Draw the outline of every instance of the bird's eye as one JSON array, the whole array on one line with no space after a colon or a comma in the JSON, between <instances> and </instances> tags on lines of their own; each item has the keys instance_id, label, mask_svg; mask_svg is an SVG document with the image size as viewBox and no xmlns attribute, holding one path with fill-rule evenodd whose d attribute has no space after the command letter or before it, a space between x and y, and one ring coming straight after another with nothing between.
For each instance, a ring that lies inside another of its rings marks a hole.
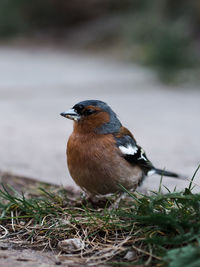
<instances>
[{"instance_id":1,"label":"bird's eye","mask_svg":"<svg viewBox=\"0 0 200 267\"><path fill-rule=\"evenodd\" d=\"M97 111L93 109L85 109L83 113L83 115L87 116L95 113Z\"/></svg>"},{"instance_id":2,"label":"bird's eye","mask_svg":"<svg viewBox=\"0 0 200 267\"><path fill-rule=\"evenodd\" d=\"M84 108L84 106L82 105L75 105L74 108L77 112L79 114L81 114Z\"/></svg>"}]
</instances>

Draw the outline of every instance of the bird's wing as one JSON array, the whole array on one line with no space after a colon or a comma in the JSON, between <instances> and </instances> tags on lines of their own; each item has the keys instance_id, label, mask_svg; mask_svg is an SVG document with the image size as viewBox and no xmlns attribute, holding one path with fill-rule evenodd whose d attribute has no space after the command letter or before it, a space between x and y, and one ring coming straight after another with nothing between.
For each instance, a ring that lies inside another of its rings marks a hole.
<instances>
[{"instance_id":1,"label":"bird's wing","mask_svg":"<svg viewBox=\"0 0 200 267\"><path fill-rule=\"evenodd\" d=\"M136 141L130 131L124 127L120 127L120 132L114 135L115 141L116 139L116 144L120 151L123 157L131 164L137 165L140 166L146 175L149 174L154 171L154 167L147 157L143 149L138 145L137 145Z\"/></svg>"}]
</instances>

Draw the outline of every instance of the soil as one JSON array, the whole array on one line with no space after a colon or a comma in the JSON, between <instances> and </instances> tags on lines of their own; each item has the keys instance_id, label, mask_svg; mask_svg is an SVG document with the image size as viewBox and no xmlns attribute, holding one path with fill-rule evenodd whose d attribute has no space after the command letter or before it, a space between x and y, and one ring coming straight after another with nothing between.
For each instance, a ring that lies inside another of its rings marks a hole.
<instances>
[{"instance_id":1,"label":"soil","mask_svg":"<svg viewBox=\"0 0 200 267\"><path fill-rule=\"evenodd\" d=\"M27 248L25 242L21 242L16 240L17 239L12 239L12 235L8 235L8 237L2 238L0 240L0 267L11 267L15 266L24 267L26 266L31 267L39 266L43 267L50 266L67 266L71 267L80 266L87 266L83 264L74 264L72 259L67 256L70 254L66 255L61 253L62 249L54 249L50 250L37 248ZM6 188L12 195L13 191L9 188L13 187L16 191L25 193L25 195L30 195L34 196L39 195L37 188L41 187L44 188L50 192L56 190L59 186L46 183L40 182L36 180L11 174L9 173L0 172L0 189ZM65 187L66 193L72 196L76 197L76 194L80 194L74 190L70 187ZM108 265L101 265L105 267Z\"/></svg>"}]
</instances>

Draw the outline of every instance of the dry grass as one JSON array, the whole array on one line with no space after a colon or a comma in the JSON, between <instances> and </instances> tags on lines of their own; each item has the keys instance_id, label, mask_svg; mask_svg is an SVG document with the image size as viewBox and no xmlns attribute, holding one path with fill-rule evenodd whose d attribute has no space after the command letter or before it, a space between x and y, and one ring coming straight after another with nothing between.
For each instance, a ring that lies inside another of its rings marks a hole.
<instances>
[{"instance_id":1,"label":"dry grass","mask_svg":"<svg viewBox=\"0 0 200 267\"><path fill-rule=\"evenodd\" d=\"M186 253L180 249L187 248L191 248L193 254L198 255L200 235L200 194L192 194L191 189L192 183L184 192L170 192L164 195L159 192L155 193L150 196L146 196L136 193L128 193L126 197L120 201L119 206L116 208L117 195L110 196L109 198L92 202L86 199L81 196L57 187L45 188L33 188L25 193L20 193L14 189L8 186L4 186L0 191L0 239L8 241L16 246L21 247L43 250L51 250L57 254L58 260L67 263L87 264L92 266L102 264L122 265L127 264L145 265L170 264L181 259ZM197 257L193 256L192 260L199 260L199 256ZM175 255L177 250L179 256Z\"/></svg>"}]
</instances>

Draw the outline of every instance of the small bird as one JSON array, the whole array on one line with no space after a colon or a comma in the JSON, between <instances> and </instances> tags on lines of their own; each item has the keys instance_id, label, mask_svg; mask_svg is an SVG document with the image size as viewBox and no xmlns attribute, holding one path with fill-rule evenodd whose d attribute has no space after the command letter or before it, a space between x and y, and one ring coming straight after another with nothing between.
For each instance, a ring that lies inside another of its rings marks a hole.
<instances>
[{"instance_id":1,"label":"small bird","mask_svg":"<svg viewBox=\"0 0 200 267\"><path fill-rule=\"evenodd\" d=\"M69 171L76 184L80 186L84 191L92 195L104 195L122 191L121 185L127 189L134 190L141 184L145 177L152 174L156 174L164 176L169 176L177 178L182 176L175 173L159 169L153 166L147 157L144 151L137 143L131 132L127 128L123 127L114 111L104 102L97 100L87 100L78 103L66 112L62 112L60 115L72 120L74 120L74 128L67 144L67 160Z\"/></svg>"}]
</instances>

